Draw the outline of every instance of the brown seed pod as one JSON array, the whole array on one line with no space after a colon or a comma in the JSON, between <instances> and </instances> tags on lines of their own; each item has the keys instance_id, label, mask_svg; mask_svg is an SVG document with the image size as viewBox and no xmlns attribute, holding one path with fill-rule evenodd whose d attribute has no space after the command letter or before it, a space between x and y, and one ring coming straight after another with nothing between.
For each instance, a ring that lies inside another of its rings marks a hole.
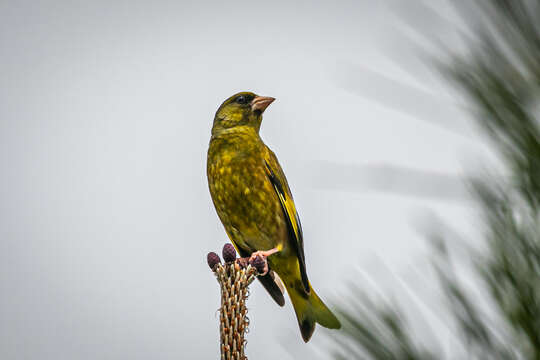
<instances>
[{"instance_id":1,"label":"brown seed pod","mask_svg":"<svg viewBox=\"0 0 540 360\"><path fill-rule=\"evenodd\" d=\"M207 261L210 268L214 271L216 265L221 263L221 259L220 259L219 255L214 252L210 252L207 256Z\"/></svg>"},{"instance_id":2,"label":"brown seed pod","mask_svg":"<svg viewBox=\"0 0 540 360\"><path fill-rule=\"evenodd\" d=\"M225 262L227 263L232 262L236 260L236 251L233 245L229 243L228 243L224 245L222 252L223 257Z\"/></svg>"},{"instance_id":3,"label":"brown seed pod","mask_svg":"<svg viewBox=\"0 0 540 360\"><path fill-rule=\"evenodd\" d=\"M252 261L251 265L256 268L256 269L260 274L264 273L266 265L266 260L261 256L256 256L254 260Z\"/></svg>"}]
</instances>

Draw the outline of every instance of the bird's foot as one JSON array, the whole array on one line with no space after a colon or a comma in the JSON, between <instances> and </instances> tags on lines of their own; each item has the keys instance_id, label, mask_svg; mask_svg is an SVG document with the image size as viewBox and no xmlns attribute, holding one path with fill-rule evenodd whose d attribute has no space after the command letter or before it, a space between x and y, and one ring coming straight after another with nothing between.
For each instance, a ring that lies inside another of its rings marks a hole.
<instances>
[{"instance_id":1,"label":"bird's foot","mask_svg":"<svg viewBox=\"0 0 540 360\"><path fill-rule=\"evenodd\" d=\"M269 272L268 264L266 260L267 257L280 251L276 248L275 248L265 251L257 251L252 253L248 261L250 264L257 265L256 267L261 267L263 271L258 271L262 274L260 275L265 275ZM260 262L264 262L264 267L260 266L263 264Z\"/></svg>"},{"instance_id":2,"label":"bird's foot","mask_svg":"<svg viewBox=\"0 0 540 360\"><path fill-rule=\"evenodd\" d=\"M257 251L252 253L249 259L250 262L254 260L256 257L260 256L264 258L268 258L267 257L276 253L280 251L276 248L274 248L266 251Z\"/></svg>"}]
</instances>

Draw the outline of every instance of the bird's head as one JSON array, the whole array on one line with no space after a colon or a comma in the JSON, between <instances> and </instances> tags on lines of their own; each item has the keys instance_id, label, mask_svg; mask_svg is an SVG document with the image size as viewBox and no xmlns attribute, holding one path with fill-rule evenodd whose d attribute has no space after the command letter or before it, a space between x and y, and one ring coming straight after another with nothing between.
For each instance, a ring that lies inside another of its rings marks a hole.
<instances>
[{"instance_id":1,"label":"bird's head","mask_svg":"<svg viewBox=\"0 0 540 360\"><path fill-rule=\"evenodd\" d=\"M213 134L222 130L239 126L249 126L254 128L257 133L259 131L262 119L262 114L264 111L275 99L270 97L259 96L251 92L240 92L230 97L224 101L218 109L215 115L212 131Z\"/></svg>"}]
</instances>

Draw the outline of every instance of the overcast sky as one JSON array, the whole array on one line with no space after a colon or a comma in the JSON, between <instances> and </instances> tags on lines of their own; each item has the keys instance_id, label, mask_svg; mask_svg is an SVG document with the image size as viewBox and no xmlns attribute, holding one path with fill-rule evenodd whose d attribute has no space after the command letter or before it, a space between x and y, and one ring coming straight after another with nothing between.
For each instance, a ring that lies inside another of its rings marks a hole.
<instances>
[{"instance_id":1,"label":"overcast sky","mask_svg":"<svg viewBox=\"0 0 540 360\"><path fill-rule=\"evenodd\" d=\"M431 210L460 231L475 233L467 193L459 179L487 151L451 91L419 56L431 36L451 45L455 18L442 4L435 13L418 1L360 1L313 2L207 1L5 1L0 4L0 186L0 359L217 359L219 288L205 261L207 251L219 251L227 238L211 202L206 181L206 154L214 112L223 100L237 91L247 90L278 98L265 112L261 135L278 156L292 188L304 228L307 265L312 284L327 303L339 302L352 278L365 281L367 287L395 288L396 277L410 280L404 292L430 292L423 279L428 246L420 228ZM303 344L288 297L286 308L278 308L259 285L254 283L249 301L251 324L246 354L253 359L325 358L325 329L318 327L310 344ZM444 326L435 324L436 336L445 340ZM425 34L411 30L418 25Z\"/></svg>"}]
</instances>

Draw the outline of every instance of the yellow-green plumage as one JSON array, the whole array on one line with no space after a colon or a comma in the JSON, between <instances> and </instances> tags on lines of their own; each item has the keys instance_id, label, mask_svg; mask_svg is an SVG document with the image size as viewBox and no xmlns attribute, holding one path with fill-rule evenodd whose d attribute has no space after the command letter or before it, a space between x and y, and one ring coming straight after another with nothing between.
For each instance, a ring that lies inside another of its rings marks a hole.
<instances>
[{"instance_id":1,"label":"yellow-green plumage","mask_svg":"<svg viewBox=\"0 0 540 360\"><path fill-rule=\"evenodd\" d=\"M263 142L259 136L262 113L273 99L260 97L248 92L235 95L226 100L217 111L214 120L207 161L207 173L210 192L218 214L230 239L242 256L247 256L256 251L276 248L280 251L268 257L268 262L271 272L259 279L279 305L283 305L284 299L272 276L272 271L276 272L283 281L293 304L304 341L308 341L314 330L316 321L327 328L339 328L340 324L337 319L318 297L308 281L305 266L301 225L287 181L275 155Z\"/></svg>"}]
</instances>

